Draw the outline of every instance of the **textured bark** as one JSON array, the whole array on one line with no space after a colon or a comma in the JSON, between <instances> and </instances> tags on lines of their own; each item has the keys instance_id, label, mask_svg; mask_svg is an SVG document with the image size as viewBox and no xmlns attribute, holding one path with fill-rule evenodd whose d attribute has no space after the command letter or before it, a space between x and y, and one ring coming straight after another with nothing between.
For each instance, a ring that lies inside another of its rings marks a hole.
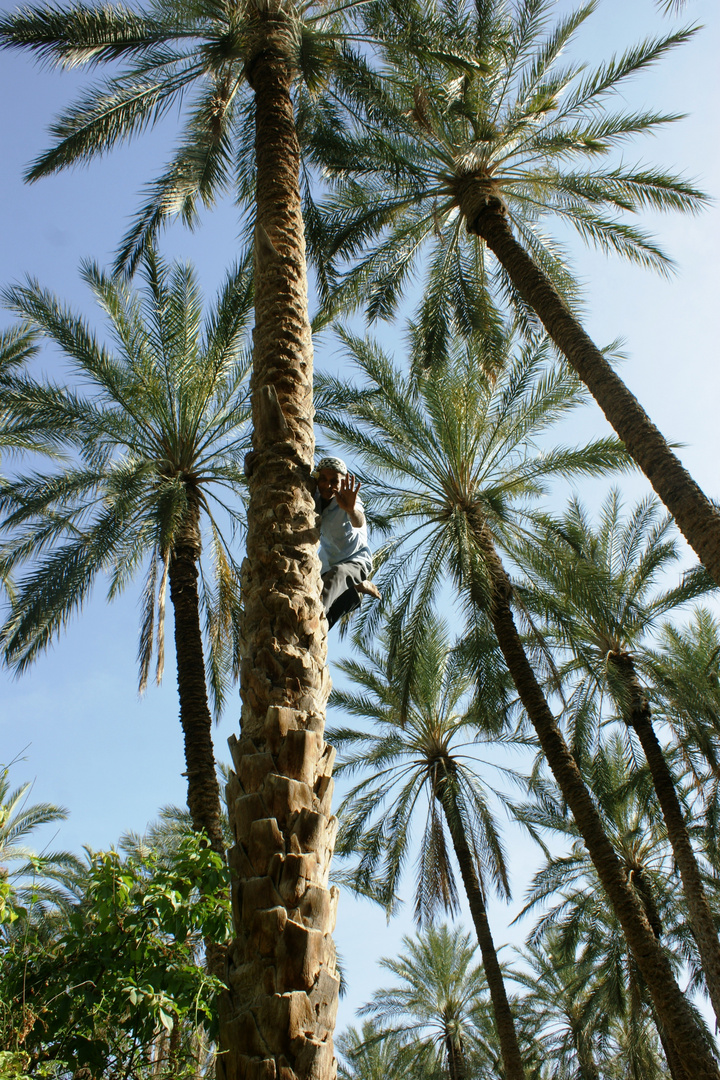
<instances>
[{"instance_id":1,"label":"textured bark","mask_svg":"<svg viewBox=\"0 0 720 1080\"><path fill-rule=\"evenodd\" d=\"M511 586L486 526L476 528L476 538L485 560L491 583L490 615L500 647L524 708L537 733L540 744L557 783L571 811L611 905L622 926L628 945L645 980L660 1021L679 1056L696 1080L718 1080L720 1073L716 1059L675 979L669 962L655 936L640 902L628 880L623 866L605 832L602 821L571 752L561 733L528 660L514 621L510 604Z\"/></svg>"},{"instance_id":2,"label":"textured bark","mask_svg":"<svg viewBox=\"0 0 720 1080\"><path fill-rule=\"evenodd\" d=\"M465 1052L461 1039L459 1040L452 1034L448 1034L445 1039L445 1042L448 1065L449 1080L468 1080L468 1072Z\"/></svg>"},{"instance_id":3,"label":"textured bark","mask_svg":"<svg viewBox=\"0 0 720 1080\"><path fill-rule=\"evenodd\" d=\"M226 1080L332 1080L336 1071L332 1039L339 988L332 937L338 893L326 885L338 821L331 814L333 750L323 740L325 706L330 685L326 667L326 627L321 604L316 519L309 484L313 452L312 357L299 186L299 156L290 91L292 72L286 60L287 30L280 4L276 12L258 11L257 43L246 68L256 99L257 220L256 235L256 316L252 397L254 431L246 558L243 569L243 652L241 674L242 717L240 739L230 739L234 768L226 794L236 842L229 854L235 938L229 956L229 996L221 1023L221 1039L226 1051L218 1061L218 1075Z\"/></svg>"},{"instance_id":4,"label":"textured bark","mask_svg":"<svg viewBox=\"0 0 720 1080\"><path fill-rule=\"evenodd\" d=\"M623 689L622 711L625 722L636 731L646 757L677 865L681 876L690 925L700 954L700 959L716 1018L720 1021L720 944L715 921L703 887L700 872L687 830L672 776L662 749L653 728L649 703L637 677L632 656L624 651L610 654L608 661L620 672Z\"/></svg>"},{"instance_id":5,"label":"textured bark","mask_svg":"<svg viewBox=\"0 0 720 1080\"><path fill-rule=\"evenodd\" d=\"M183 731L188 790L187 800L194 830L207 832L211 848L224 858L225 850L221 825L221 806L212 739L212 720L208 704L199 609L197 561L200 555L198 516L196 508L184 535L176 545L169 563L170 596L173 607L181 726Z\"/></svg>"},{"instance_id":6,"label":"textured bark","mask_svg":"<svg viewBox=\"0 0 720 1080\"><path fill-rule=\"evenodd\" d=\"M462 825L461 818L453 794L452 783L441 777L437 785L437 797L443 809L458 862L483 961L504 1068L504 1080L525 1080L525 1072L514 1023L489 923L483 892L476 872L474 860ZM444 768L449 772L454 771L452 762L447 761Z\"/></svg>"},{"instance_id":7,"label":"textured bark","mask_svg":"<svg viewBox=\"0 0 720 1080\"><path fill-rule=\"evenodd\" d=\"M171 556L169 567L170 597L173 605L180 715L184 738L185 760L188 788L187 801L194 830L206 832L211 848L225 860L225 845L222 831L220 794L212 738L212 720L208 704L197 584L198 570L197 566L201 551L198 504L193 503L184 529ZM223 978L225 966L225 946L208 939L204 941L207 968L215 976Z\"/></svg>"},{"instance_id":8,"label":"textured bark","mask_svg":"<svg viewBox=\"0 0 720 1080\"><path fill-rule=\"evenodd\" d=\"M606 417L673 517L684 536L715 581L720 586L720 514L680 462L634 396L615 372L566 306L550 281L513 236L508 218L499 198L485 198L478 204L476 191L470 188L469 195L462 203L469 231L481 237L503 266L517 290L538 315L549 335L590 390Z\"/></svg>"},{"instance_id":9,"label":"textured bark","mask_svg":"<svg viewBox=\"0 0 720 1080\"><path fill-rule=\"evenodd\" d=\"M601 1080L599 1072L593 1057L591 1041L584 1029L573 1027L573 1042L575 1046L578 1058L578 1066L579 1080Z\"/></svg>"},{"instance_id":10,"label":"textured bark","mask_svg":"<svg viewBox=\"0 0 720 1080\"><path fill-rule=\"evenodd\" d=\"M654 1022L672 1080L690 1080L690 1076L686 1071L680 1058L672 1043L668 1039L662 1024L658 1020L654 1013Z\"/></svg>"}]
</instances>

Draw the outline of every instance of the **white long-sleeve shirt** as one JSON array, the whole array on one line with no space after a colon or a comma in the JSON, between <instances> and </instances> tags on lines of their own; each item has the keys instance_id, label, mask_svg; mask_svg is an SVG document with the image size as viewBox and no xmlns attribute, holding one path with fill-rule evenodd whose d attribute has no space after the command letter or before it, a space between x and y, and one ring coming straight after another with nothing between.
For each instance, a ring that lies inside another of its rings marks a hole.
<instances>
[{"instance_id":1,"label":"white long-sleeve shirt","mask_svg":"<svg viewBox=\"0 0 720 1080\"><path fill-rule=\"evenodd\" d=\"M368 575L372 569L372 557L368 542L367 527L366 523L357 529L351 522L348 513L338 505L334 496L323 510L319 494L316 495L316 506L321 515L321 527L319 553L322 573L326 573L332 566L349 561L364 563ZM361 501L358 496L355 506L356 510L364 514Z\"/></svg>"}]
</instances>

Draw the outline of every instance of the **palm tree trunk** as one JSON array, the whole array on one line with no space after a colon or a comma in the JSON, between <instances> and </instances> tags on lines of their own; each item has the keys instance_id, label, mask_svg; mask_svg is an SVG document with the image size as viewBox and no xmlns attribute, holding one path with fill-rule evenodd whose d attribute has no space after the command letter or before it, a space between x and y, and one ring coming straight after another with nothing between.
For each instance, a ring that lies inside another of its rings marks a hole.
<instances>
[{"instance_id":1,"label":"palm tree trunk","mask_svg":"<svg viewBox=\"0 0 720 1080\"><path fill-rule=\"evenodd\" d=\"M475 868L475 864L465 833L453 789L452 763L444 762L450 775L439 779L437 787L437 797L443 809L458 862L483 961L504 1068L505 1080L525 1080L525 1072L512 1014L488 919L483 893Z\"/></svg>"},{"instance_id":2,"label":"palm tree trunk","mask_svg":"<svg viewBox=\"0 0 720 1080\"><path fill-rule=\"evenodd\" d=\"M193 506L182 538L176 545L171 557L168 571L171 602L173 606L181 726L183 730L188 791L187 799L194 830L207 834L211 848L225 860L225 845L222 831L220 794L212 738L212 720L208 704L197 584L198 572L197 565L200 554L199 507ZM224 975L226 948L207 938L204 943L207 969L219 979Z\"/></svg>"},{"instance_id":3,"label":"palm tree trunk","mask_svg":"<svg viewBox=\"0 0 720 1080\"><path fill-rule=\"evenodd\" d=\"M691 1080L685 1069L681 1060L673 1045L668 1039L663 1027L653 1010L653 1017L656 1029L665 1058L670 1076L674 1080Z\"/></svg>"},{"instance_id":4,"label":"palm tree trunk","mask_svg":"<svg viewBox=\"0 0 720 1080\"><path fill-rule=\"evenodd\" d=\"M225 850L221 824L221 805L212 738L212 720L208 704L199 609L197 557L200 551L186 544L178 544L170 559L169 570L170 594L173 607L181 726L183 730L188 792L187 797L193 829L206 832L211 848L224 858Z\"/></svg>"},{"instance_id":5,"label":"palm tree trunk","mask_svg":"<svg viewBox=\"0 0 720 1080\"><path fill-rule=\"evenodd\" d=\"M487 527L481 524L476 530L476 540L485 560L491 585L490 615L500 647L526 712L537 733L540 744L557 783L572 813L612 907L623 929L626 939L646 983L659 1017L678 1054L697 1080L719 1080L720 1071L712 1051L675 979L668 959L657 941L640 902L628 881L625 871L604 830L601 818L586 786L576 762L560 731L530 664L515 625L510 603L512 589Z\"/></svg>"},{"instance_id":6,"label":"palm tree trunk","mask_svg":"<svg viewBox=\"0 0 720 1080\"><path fill-rule=\"evenodd\" d=\"M291 95L292 69L287 57L289 29L284 5L273 3L254 8L257 27L246 70L256 101L256 315L252 404L254 428L246 559L243 568L243 654L241 672L241 738L230 740L235 771L228 786L228 806L236 841L228 856L233 874L232 897L236 940L230 950L228 1009L221 1021L221 1041L228 1051L218 1059L220 1080L331 1079L335 1067L332 1038L339 988L332 937L338 891L326 887L337 824L331 812L333 750L323 740L325 707L330 684L326 668L326 632L321 603L315 510L309 486L313 452L312 352L299 189L299 154Z\"/></svg>"},{"instance_id":7,"label":"palm tree trunk","mask_svg":"<svg viewBox=\"0 0 720 1080\"><path fill-rule=\"evenodd\" d=\"M466 209L467 230L481 237L503 266L517 290L538 315L549 335L590 390L610 423L673 517L684 536L715 581L720 586L720 514L685 469L633 395L615 372L563 302L551 282L513 236L507 214L501 201L491 197L478 209L469 203Z\"/></svg>"},{"instance_id":8,"label":"palm tree trunk","mask_svg":"<svg viewBox=\"0 0 720 1080\"><path fill-rule=\"evenodd\" d=\"M462 1041L452 1034L448 1034L445 1039L445 1045L448 1062L448 1066L449 1080L468 1080L468 1072L466 1058Z\"/></svg>"},{"instance_id":9,"label":"palm tree trunk","mask_svg":"<svg viewBox=\"0 0 720 1080\"><path fill-rule=\"evenodd\" d=\"M622 713L626 723L635 730L641 743L652 776L654 788L661 807L668 835L682 880L690 925L697 944L709 994L716 1017L720 1022L720 946L715 921L703 887L700 871L690 840L670 769L652 725L650 705L637 677L633 659L629 654L616 652L610 655L609 660L621 673L623 689Z\"/></svg>"},{"instance_id":10,"label":"palm tree trunk","mask_svg":"<svg viewBox=\"0 0 720 1080\"><path fill-rule=\"evenodd\" d=\"M578 1062L578 1080L601 1080L599 1071L595 1062L593 1055L593 1050L591 1040L582 1029L578 1031L573 1029L573 1042L577 1054Z\"/></svg>"}]
</instances>

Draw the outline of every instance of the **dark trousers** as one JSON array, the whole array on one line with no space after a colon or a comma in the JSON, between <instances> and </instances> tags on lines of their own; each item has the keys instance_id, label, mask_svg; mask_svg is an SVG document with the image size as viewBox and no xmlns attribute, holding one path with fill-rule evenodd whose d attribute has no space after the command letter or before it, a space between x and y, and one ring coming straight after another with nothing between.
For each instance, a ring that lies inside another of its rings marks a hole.
<instances>
[{"instance_id":1,"label":"dark trousers","mask_svg":"<svg viewBox=\"0 0 720 1080\"><path fill-rule=\"evenodd\" d=\"M356 583L363 581L367 576L367 572L363 564L355 561L350 561L332 566L322 577L323 588L322 593L322 601L329 629L345 614L355 609L361 602L360 596L354 587Z\"/></svg>"}]
</instances>

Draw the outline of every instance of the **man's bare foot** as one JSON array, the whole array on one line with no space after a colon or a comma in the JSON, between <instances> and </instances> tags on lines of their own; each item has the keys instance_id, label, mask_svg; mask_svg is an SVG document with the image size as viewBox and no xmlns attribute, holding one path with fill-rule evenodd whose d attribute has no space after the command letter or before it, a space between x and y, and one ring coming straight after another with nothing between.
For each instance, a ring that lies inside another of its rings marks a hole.
<instances>
[{"instance_id":1,"label":"man's bare foot","mask_svg":"<svg viewBox=\"0 0 720 1080\"><path fill-rule=\"evenodd\" d=\"M364 595L368 595L378 600L382 598L381 594L376 585L371 580L365 580L354 584L357 592Z\"/></svg>"}]
</instances>

